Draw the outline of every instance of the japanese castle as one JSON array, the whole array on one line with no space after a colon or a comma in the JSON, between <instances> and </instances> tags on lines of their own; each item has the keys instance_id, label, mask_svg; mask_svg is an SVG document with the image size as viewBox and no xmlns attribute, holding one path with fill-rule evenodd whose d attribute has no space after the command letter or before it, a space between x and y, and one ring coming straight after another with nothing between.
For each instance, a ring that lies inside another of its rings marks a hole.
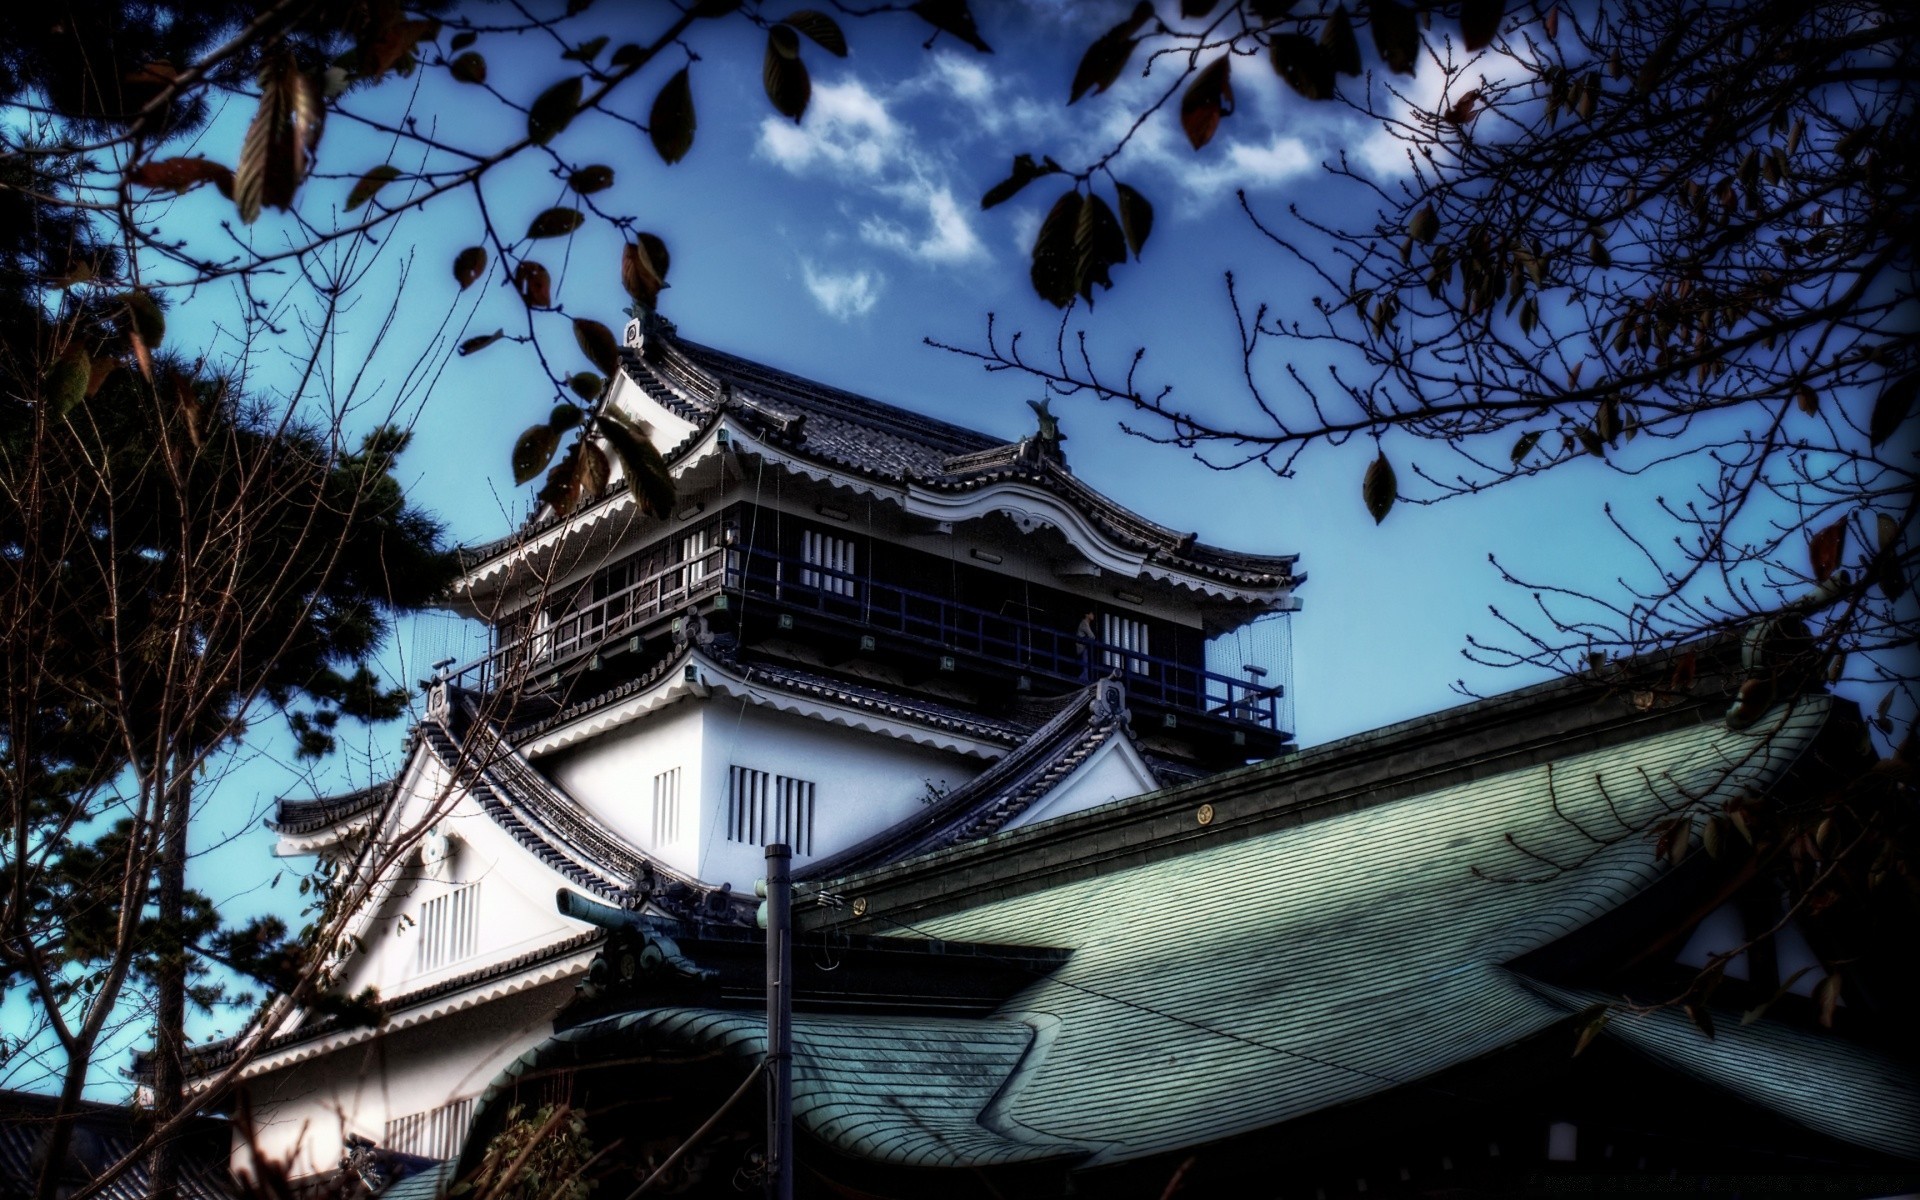
<instances>
[{"instance_id":1,"label":"japanese castle","mask_svg":"<svg viewBox=\"0 0 1920 1200\"><path fill-rule=\"evenodd\" d=\"M1275 756L1290 747L1286 622L1302 579L1293 556L1229 552L1139 516L1076 478L1044 404L1036 434L1012 443L772 370L634 321L626 331L621 373L602 400L648 436L675 480L673 511L655 516L622 476L564 518L543 509L513 535L474 550L450 604L492 629L489 655L439 673L396 779L347 796L283 800L271 821L282 855L354 856L426 824L413 865L362 914L337 990L377 989L385 1022L378 1030L298 1017L249 1066L247 1088L264 1148L309 1172L336 1168L356 1145L442 1159L458 1150L476 1098L503 1066L546 1037L587 970L601 931L555 911L560 887L621 909L751 927L751 891L770 841L791 845L798 878L820 878L924 854ZM217 1071L238 1043L203 1047L198 1070Z\"/></svg>"},{"instance_id":2,"label":"japanese castle","mask_svg":"<svg viewBox=\"0 0 1920 1200\"><path fill-rule=\"evenodd\" d=\"M624 481L476 551L450 602L493 630L490 654L437 674L397 778L352 796L282 801L273 821L283 855L329 855L349 875L379 847L404 847L402 876L370 893L335 988L377 991L377 1028L307 1011L278 1033L201 1047L200 1077L237 1064L260 1148L317 1186L346 1172L393 1200L500 1194L501 1133L575 1113L601 1195L739 1196L767 1182L763 1105L745 1101L768 1058L764 938L750 915L767 842L793 848L793 1161L801 1197L1437 1196L1664 1190L1733 1197L1825 1190L1868 1196L1920 1191L1920 1086L1906 1001L1917 992L1911 956L1866 958L1777 886L1754 824L1773 806L1818 805L1876 761L1860 711L1788 663L1792 638L1749 635L1551 681L1304 750L1291 745L1285 629L1302 577L1293 558L1227 552L1133 514L1075 478L1044 404L1035 435L1009 443L802 380L636 323L604 401L648 436L675 480L673 503Z\"/></svg>"}]
</instances>

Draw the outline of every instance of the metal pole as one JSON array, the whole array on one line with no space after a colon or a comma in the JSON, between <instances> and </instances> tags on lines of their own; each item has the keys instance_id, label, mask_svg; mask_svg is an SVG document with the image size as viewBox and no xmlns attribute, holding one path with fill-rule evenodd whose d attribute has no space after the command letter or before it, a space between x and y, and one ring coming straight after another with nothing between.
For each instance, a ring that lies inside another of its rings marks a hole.
<instances>
[{"instance_id":1,"label":"metal pole","mask_svg":"<svg viewBox=\"0 0 1920 1200\"><path fill-rule=\"evenodd\" d=\"M791 984L791 849L784 843L766 845L767 881L767 1041L766 1065L768 1070L768 1200L793 1200Z\"/></svg>"}]
</instances>

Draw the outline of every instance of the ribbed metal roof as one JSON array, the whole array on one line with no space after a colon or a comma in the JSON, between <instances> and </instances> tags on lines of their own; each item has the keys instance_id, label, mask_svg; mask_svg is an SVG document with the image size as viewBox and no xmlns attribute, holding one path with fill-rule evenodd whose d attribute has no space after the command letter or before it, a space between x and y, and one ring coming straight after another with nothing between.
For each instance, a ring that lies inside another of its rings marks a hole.
<instances>
[{"instance_id":1,"label":"ribbed metal roof","mask_svg":"<svg viewBox=\"0 0 1920 1200\"><path fill-rule=\"evenodd\" d=\"M889 1165L942 1168L983 1166L1077 1156L1081 1149L1019 1131L989 1129L979 1118L1035 1041L1035 1029L1014 1021L869 1016L858 1019L795 1015L794 1111L796 1120L811 1133L848 1153ZM523 1075L581 1061L679 1061L718 1054L739 1062L742 1076L765 1054L765 1020L760 1014L670 1007L605 1018L555 1035L508 1066L481 1097L478 1107L484 1112Z\"/></svg>"},{"instance_id":2,"label":"ribbed metal roof","mask_svg":"<svg viewBox=\"0 0 1920 1200\"><path fill-rule=\"evenodd\" d=\"M805 1127L845 1153L892 1164L970 1167L1079 1154L1088 1165L1119 1163L1253 1132L1395 1089L1429 1090L1436 1105L1472 1100L1435 1081L1441 1073L1524 1040L1568 1018L1570 999L1548 995L1504 966L1616 909L1667 872L1646 831L1678 810L1702 811L1771 788L1825 729L1834 703L1821 696L1796 698L1744 732L1708 721L1239 838L1193 841L1191 850L923 919L893 932L961 941L1069 948L1071 959L983 1020L919 1021L834 1013L796 1018L795 1093ZM1764 1024L1712 1045L1690 1029L1659 1021L1617 1033L1757 1104L1859 1145L1910 1155L1920 1097L1912 1078L1867 1055L1825 1054L1810 1035ZM759 1014L661 1008L582 1026L643 1040L664 1058L722 1049L746 1063L761 1051ZM1277 792L1277 808L1311 799Z\"/></svg>"},{"instance_id":3,"label":"ribbed metal roof","mask_svg":"<svg viewBox=\"0 0 1920 1200\"><path fill-rule=\"evenodd\" d=\"M1900 1157L1920 1161L1920 1077L1911 1066L1832 1034L1769 1020L1743 1025L1738 1012L1716 1012L1716 1036L1705 1038L1683 1012L1667 1007L1643 1014L1615 1013L1602 1031L1651 1057L1829 1135ZM1610 999L1597 993L1564 989L1529 980L1528 985L1573 1013Z\"/></svg>"},{"instance_id":4,"label":"ribbed metal roof","mask_svg":"<svg viewBox=\"0 0 1920 1200\"><path fill-rule=\"evenodd\" d=\"M1708 805L1771 785L1813 739L1831 711L1826 697L1802 698L1744 733L1705 724L1231 843L929 920L912 932L958 940L1049 945L1076 951L1063 968L1008 1004L1002 1015L1059 1020L1061 1031L1041 1063L1002 1101L1007 1117L1043 1136L1099 1148L1096 1163L1125 1160L1248 1132L1422 1079L1510 1044L1565 1017L1564 1010L1521 984L1500 965L1576 930L1636 894L1663 872L1642 829L1694 800Z\"/></svg>"}]
</instances>

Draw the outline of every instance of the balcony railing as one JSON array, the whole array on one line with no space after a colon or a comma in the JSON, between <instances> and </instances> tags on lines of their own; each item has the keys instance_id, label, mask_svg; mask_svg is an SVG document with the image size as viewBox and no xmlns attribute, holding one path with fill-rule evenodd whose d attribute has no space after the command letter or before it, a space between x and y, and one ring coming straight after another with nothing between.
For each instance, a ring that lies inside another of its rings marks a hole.
<instances>
[{"instance_id":1,"label":"balcony railing","mask_svg":"<svg viewBox=\"0 0 1920 1200\"><path fill-rule=\"evenodd\" d=\"M654 572L608 596L570 612L539 618L543 623L451 674L458 686L481 691L538 678L694 603L723 592L741 598L735 615L743 620L762 605L843 635L884 634L891 644L917 648L934 660L965 661L1075 685L1122 669L1130 697L1178 710L1195 711L1280 732L1282 687L1212 672L1196 666L987 610L911 587L878 582L796 558L721 544L718 536L710 549Z\"/></svg>"},{"instance_id":2,"label":"balcony railing","mask_svg":"<svg viewBox=\"0 0 1920 1200\"><path fill-rule=\"evenodd\" d=\"M720 543L717 522L712 528L711 548L652 572L601 599L562 614L542 613L533 617L533 627L503 642L487 655L454 670L449 677L457 686L482 692L531 679L545 669L558 666L705 597L720 592L728 576L726 561L731 549ZM707 529L690 536L702 538Z\"/></svg>"},{"instance_id":3,"label":"balcony railing","mask_svg":"<svg viewBox=\"0 0 1920 1200\"><path fill-rule=\"evenodd\" d=\"M1200 667L1012 617L905 586L876 582L818 564L764 551L737 554L729 560L728 592L744 595L743 610L768 600L785 612L812 613L852 633L876 631L940 655L962 656L1057 680L1080 684L1122 668L1130 697L1282 731L1279 719L1282 687L1215 673Z\"/></svg>"}]
</instances>

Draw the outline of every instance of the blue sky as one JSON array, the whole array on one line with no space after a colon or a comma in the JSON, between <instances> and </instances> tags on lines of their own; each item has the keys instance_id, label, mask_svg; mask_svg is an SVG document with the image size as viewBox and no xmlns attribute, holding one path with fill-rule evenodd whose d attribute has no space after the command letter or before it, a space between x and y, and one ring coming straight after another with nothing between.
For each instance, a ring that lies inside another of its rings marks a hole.
<instances>
[{"instance_id":1,"label":"blue sky","mask_svg":"<svg viewBox=\"0 0 1920 1200\"><path fill-rule=\"evenodd\" d=\"M905 17L848 22L854 54L841 62L808 45L813 105L798 127L774 114L760 88L758 42L749 29L702 42L693 80L700 130L690 158L669 169L633 127L582 117L553 146L572 162L613 165L618 183L600 199L669 241L674 265L661 308L687 337L890 402L1013 438L1030 430L1038 383L923 344L983 345L988 319L1047 342L1059 315L1031 293L1026 256L1041 214L1062 187L1048 179L991 213L977 205L1017 151L1053 154L1065 162L1115 136L1166 72L1064 108L1078 54L1116 15L1107 4L980 5L989 57L944 38L925 51L923 27ZM1523 486L1432 507L1402 504L1376 529L1360 498L1370 443L1314 450L1289 480L1252 468L1224 474L1117 430L1125 414L1082 397L1055 400L1077 474L1149 517L1238 550L1297 553L1310 577L1294 627L1293 691L1300 742L1310 745L1458 703L1455 680L1485 694L1535 682L1540 676L1475 667L1460 655L1466 636L1502 637L1489 606L1526 610L1526 593L1500 585L1489 554L1523 574L1602 589L1635 566L1599 511L1609 494L1630 521L1650 512L1652 487L1631 491L1591 460ZM1146 376L1212 413L1245 412L1246 394L1223 274L1233 269L1244 294L1302 313L1312 282L1253 232L1232 198L1237 187L1277 221L1292 203L1323 214L1354 210L1355 191L1331 189L1318 165L1343 149L1390 186L1405 162L1393 144L1333 106L1308 107L1254 62L1235 79L1239 105L1205 153L1190 151L1168 112L1145 125L1116 172L1155 201L1159 218L1142 263L1122 267L1086 327L1108 367L1147 345ZM506 459L515 432L542 419L555 397L528 354L504 342L467 359L449 356L456 341L519 321L520 304L498 280L458 293L447 266L479 228L472 201L456 195L402 220L354 270L364 271L326 361L340 396L358 374L357 422L395 405L418 408L418 442L402 464L413 495L465 542L504 534L530 507L531 489L513 487ZM402 727L348 732L349 747L310 777L282 761L269 738L226 778L203 824L196 878L230 914L291 901L258 820L274 795L357 786L394 768ZM620 326L616 239L600 230L542 250L569 311ZM325 224L360 173L390 152L380 138L334 120L300 213ZM505 136L491 102L432 73L413 98L413 114L438 136L483 147ZM524 101L568 72L551 43L481 41L495 86ZM507 168L487 195L496 222L512 231L565 194L541 163ZM233 356L231 297L214 287L175 309L169 342ZM413 621L395 648L394 675L411 682L463 641L450 617ZM190 150L232 162L251 107L236 100ZM167 218L214 240L225 203L206 188L179 201ZM292 359L270 347L251 358L250 385L269 392L287 387ZM1413 444L1389 443L1405 487L1419 461L1442 467L1443 455ZM563 370L580 369L564 321L554 317L542 332ZM241 233L266 246L285 232L271 218ZM625 101L642 118L661 73Z\"/></svg>"}]
</instances>

